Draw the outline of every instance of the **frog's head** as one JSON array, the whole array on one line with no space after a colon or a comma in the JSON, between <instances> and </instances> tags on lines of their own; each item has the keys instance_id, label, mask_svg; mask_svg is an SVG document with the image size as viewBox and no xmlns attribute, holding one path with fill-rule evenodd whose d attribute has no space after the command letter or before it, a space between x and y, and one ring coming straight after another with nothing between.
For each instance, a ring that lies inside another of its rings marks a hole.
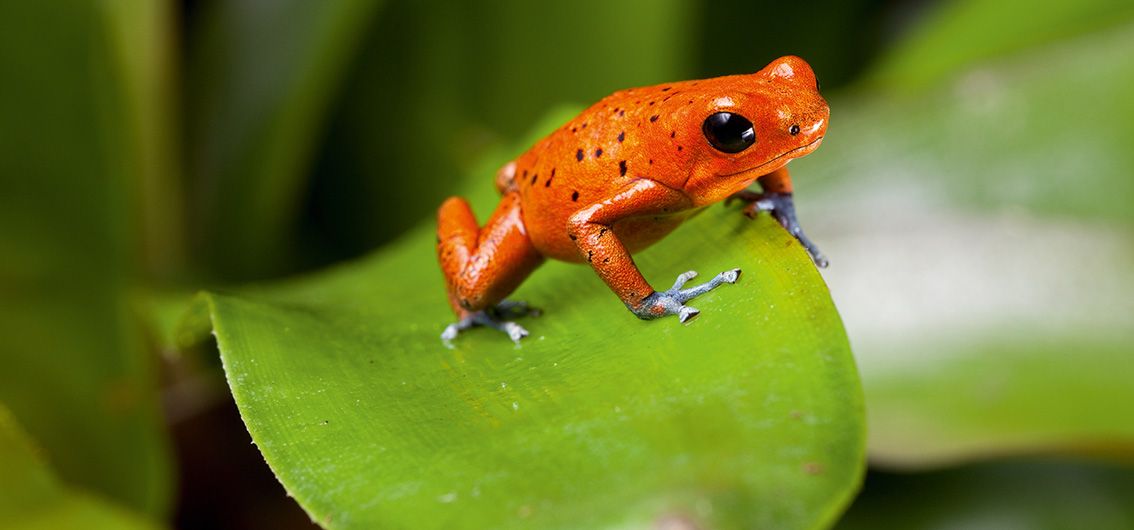
<instances>
[{"instance_id":1,"label":"frog's head","mask_svg":"<svg viewBox=\"0 0 1134 530\"><path fill-rule=\"evenodd\" d=\"M746 187L756 178L781 168L791 160L811 153L818 147L827 129L830 109L819 93L816 77L807 63L799 57L787 56L778 59L754 74L709 79L688 88L697 95L681 114L683 143L694 145L685 161L690 176L685 185L686 192L700 205L717 202Z\"/></svg>"}]
</instances>

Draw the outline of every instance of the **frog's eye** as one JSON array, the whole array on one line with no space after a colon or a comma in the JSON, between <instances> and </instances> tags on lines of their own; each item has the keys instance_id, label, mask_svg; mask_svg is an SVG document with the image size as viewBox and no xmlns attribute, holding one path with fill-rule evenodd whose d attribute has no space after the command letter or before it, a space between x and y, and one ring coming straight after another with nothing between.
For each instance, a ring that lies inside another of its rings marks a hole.
<instances>
[{"instance_id":1,"label":"frog's eye","mask_svg":"<svg viewBox=\"0 0 1134 530\"><path fill-rule=\"evenodd\" d=\"M756 136L752 124L749 120L738 114L727 112L719 112L709 116L703 123L702 130L707 140L715 149L727 153L737 153L743 151L756 142Z\"/></svg>"},{"instance_id":2,"label":"frog's eye","mask_svg":"<svg viewBox=\"0 0 1134 530\"><path fill-rule=\"evenodd\" d=\"M800 132L800 128L798 124L794 124L789 127L789 134L793 136L798 135Z\"/></svg>"}]
</instances>

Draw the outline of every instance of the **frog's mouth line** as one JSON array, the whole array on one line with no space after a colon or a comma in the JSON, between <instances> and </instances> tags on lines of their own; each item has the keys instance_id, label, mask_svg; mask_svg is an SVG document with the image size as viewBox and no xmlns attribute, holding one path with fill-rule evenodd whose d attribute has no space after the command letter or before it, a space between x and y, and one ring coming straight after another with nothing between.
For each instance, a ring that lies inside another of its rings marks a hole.
<instances>
[{"instance_id":1,"label":"frog's mouth line","mask_svg":"<svg viewBox=\"0 0 1134 530\"><path fill-rule=\"evenodd\" d=\"M820 136L808 144L798 147L783 153L768 161L757 166L730 174L723 175L727 177L738 175L754 171L773 163L781 159L799 151L817 148L819 143L823 140L824 136Z\"/></svg>"}]
</instances>

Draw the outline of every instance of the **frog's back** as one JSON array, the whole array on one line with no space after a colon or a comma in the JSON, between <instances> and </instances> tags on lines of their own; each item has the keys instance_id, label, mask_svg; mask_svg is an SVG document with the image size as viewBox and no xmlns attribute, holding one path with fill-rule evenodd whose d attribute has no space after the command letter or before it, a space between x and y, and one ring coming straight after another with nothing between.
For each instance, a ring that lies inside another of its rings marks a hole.
<instances>
[{"instance_id":1,"label":"frog's back","mask_svg":"<svg viewBox=\"0 0 1134 530\"><path fill-rule=\"evenodd\" d=\"M611 197L636 179L645 178L655 179L673 172L666 169L674 164L670 131L662 131L659 116L671 98L683 97L681 89L695 81L629 89L617 92L599 101L537 143L514 161L513 187L521 194L525 224L537 249L546 256L567 261L580 261L576 245L567 238L567 220L571 215L590 204ZM672 223L660 222L657 231L648 229L626 234L624 243L633 251L647 246L677 225L681 221L675 218Z\"/></svg>"}]
</instances>

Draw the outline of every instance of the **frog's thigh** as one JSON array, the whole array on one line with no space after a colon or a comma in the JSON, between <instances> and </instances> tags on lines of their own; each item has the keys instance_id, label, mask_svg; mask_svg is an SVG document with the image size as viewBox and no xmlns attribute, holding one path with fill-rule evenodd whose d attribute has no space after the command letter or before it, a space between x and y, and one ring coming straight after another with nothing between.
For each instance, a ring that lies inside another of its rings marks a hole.
<instances>
[{"instance_id":1,"label":"frog's thigh","mask_svg":"<svg viewBox=\"0 0 1134 530\"><path fill-rule=\"evenodd\" d=\"M517 288L520 284L543 260L524 229L518 192L504 194L495 212L482 228L473 235L475 224L471 211L464 199L451 199L442 206L439 222L439 252L445 274L458 305L466 310L475 311L493 306Z\"/></svg>"}]
</instances>

